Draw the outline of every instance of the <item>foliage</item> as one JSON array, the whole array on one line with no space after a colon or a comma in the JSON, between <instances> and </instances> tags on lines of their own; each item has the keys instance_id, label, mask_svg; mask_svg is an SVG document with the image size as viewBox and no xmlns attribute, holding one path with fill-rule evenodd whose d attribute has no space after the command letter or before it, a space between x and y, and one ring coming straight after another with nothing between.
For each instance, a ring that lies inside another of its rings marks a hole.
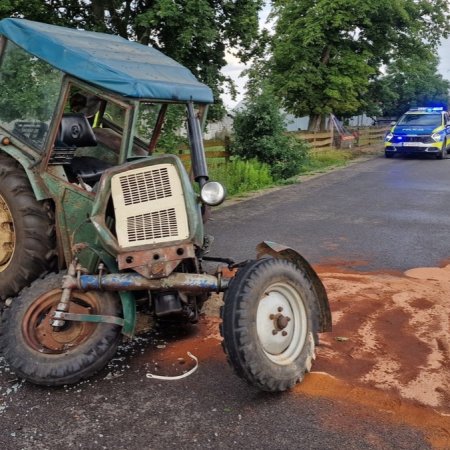
<instances>
[{"instance_id":1,"label":"foliage","mask_svg":"<svg viewBox=\"0 0 450 450\"><path fill-rule=\"evenodd\" d=\"M388 66L386 75L373 82L370 88L369 95L373 105L372 110L378 115L397 117L413 106L447 106L450 83L437 73L438 58L431 53L427 58L412 54L395 61Z\"/></svg>"},{"instance_id":2,"label":"foliage","mask_svg":"<svg viewBox=\"0 0 450 450\"><path fill-rule=\"evenodd\" d=\"M274 185L274 180L270 173L270 168L267 164L262 163L255 159L247 160L243 160L239 158L234 158L231 162L227 163L212 164L208 161L210 178L221 183L226 187L228 196L231 196L264 188Z\"/></svg>"},{"instance_id":3,"label":"foliage","mask_svg":"<svg viewBox=\"0 0 450 450\"><path fill-rule=\"evenodd\" d=\"M308 153L308 149L305 143L285 134L284 132L285 126L278 104L274 97L266 91L253 98L248 98L244 109L236 114L234 121L234 134L231 146L232 153L244 159L256 158L261 162L269 164L272 176L276 179L285 179L297 174Z\"/></svg>"},{"instance_id":4,"label":"foliage","mask_svg":"<svg viewBox=\"0 0 450 450\"><path fill-rule=\"evenodd\" d=\"M231 49L245 61L252 55L253 46L258 36L258 13L264 0L90 0L0 0L0 18L12 16L72 27L115 34L153 46L186 66L202 81L212 88L216 97L224 90L223 84L233 82L220 72L225 65L225 48Z\"/></svg>"},{"instance_id":5,"label":"foliage","mask_svg":"<svg viewBox=\"0 0 450 450\"><path fill-rule=\"evenodd\" d=\"M61 73L43 61L33 57L12 43L9 42L3 59L0 80L2 87L2 95L0 99L0 117L3 121L10 122L17 119L26 120L34 119L44 122L51 119L59 94L62 77Z\"/></svg>"},{"instance_id":6,"label":"foliage","mask_svg":"<svg viewBox=\"0 0 450 450\"><path fill-rule=\"evenodd\" d=\"M352 114L361 108L371 80L377 76L381 66L400 55L429 53L437 44L441 36L446 35L449 29L449 5L447 0L327 0L274 0L274 14L278 17L272 47L273 54L270 63L272 85L281 99L286 110L298 116L311 115L310 129L319 129L320 117L332 112L337 115Z\"/></svg>"}]
</instances>

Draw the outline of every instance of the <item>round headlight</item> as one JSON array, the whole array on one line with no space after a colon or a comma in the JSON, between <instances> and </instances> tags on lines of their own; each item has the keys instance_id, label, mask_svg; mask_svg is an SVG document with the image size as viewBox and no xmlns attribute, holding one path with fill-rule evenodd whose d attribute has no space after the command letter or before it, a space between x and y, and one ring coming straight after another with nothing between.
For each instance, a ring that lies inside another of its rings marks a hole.
<instances>
[{"instance_id":1,"label":"round headlight","mask_svg":"<svg viewBox=\"0 0 450 450\"><path fill-rule=\"evenodd\" d=\"M200 195L202 201L206 204L212 206L216 206L222 203L225 199L226 194L225 189L219 182L211 181L204 184L201 190Z\"/></svg>"}]
</instances>

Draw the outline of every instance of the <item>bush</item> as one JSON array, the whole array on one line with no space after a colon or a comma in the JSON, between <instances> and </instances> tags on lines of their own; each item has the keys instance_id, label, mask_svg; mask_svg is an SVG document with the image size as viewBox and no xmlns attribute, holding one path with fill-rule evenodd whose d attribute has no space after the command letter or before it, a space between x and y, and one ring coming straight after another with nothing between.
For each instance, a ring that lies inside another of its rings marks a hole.
<instances>
[{"instance_id":1,"label":"bush","mask_svg":"<svg viewBox=\"0 0 450 450\"><path fill-rule=\"evenodd\" d=\"M306 143L299 141L294 137L286 135L284 121L277 102L273 96L266 92L255 98L248 100L245 109L237 113L234 120L234 134L230 148L231 152L245 160L256 158L261 162L269 165L272 176L276 179L286 179L299 173L308 155L308 147Z\"/></svg>"}]
</instances>

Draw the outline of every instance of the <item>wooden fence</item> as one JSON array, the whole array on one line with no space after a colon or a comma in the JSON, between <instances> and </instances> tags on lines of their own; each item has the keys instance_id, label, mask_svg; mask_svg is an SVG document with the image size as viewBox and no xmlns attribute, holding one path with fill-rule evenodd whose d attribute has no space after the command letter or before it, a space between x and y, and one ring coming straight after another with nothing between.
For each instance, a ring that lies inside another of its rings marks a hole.
<instances>
[{"instance_id":1,"label":"wooden fence","mask_svg":"<svg viewBox=\"0 0 450 450\"><path fill-rule=\"evenodd\" d=\"M223 140L205 140L203 144L205 149L206 157L209 158L223 158L227 163L231 155L225 149L228 143ZM179 149L178 155L183 162L190 163L190 154L189 150L187 146L184 146Z\"/></svg>"},{"instance_id":2,"label":"wooden fence","mask_svg":"<svg viewBox=\"0 0 450 450\"><path fill-rule=\"evenodd\" d=\"M347 135L341 136L335 132L328 131L324 132L295 132L294 134L297 138L305 140L309 143L312 149L316 151L327 150L334 148L345 148L358 147L377 144L381 144L387 131L390 128L382 127L365 127L367 128L350 129L351 134Z\"/></svg>"},{"instance_id":3,"label":"wooden fence","mask_svg":"<svg viewBox=\"0 0 450 450\"><path fill-rule=\"evenodd\" d=\"M312 149L317 150L328 150L333 148L333 133L329 131L324 132L298 132L292 133L296 138L301 139L307 141Z\"/></svg>"},{"instance_id":4,"label":"wooden fence","mask_svg":"<svg viewBox=\"0 0 450 450\"><path fill-rule=\"evenodd\" d=\"M381 144L387 131L390 128L382 127L368 127L366 128L352 129L352 135L341 137L335 133L329 131L323 132L299 132L289 133L294 135L298 138L307 141L313 151L325 151L339 147L341 148L358 147L370 145ZM231 155L226 149L228 142L216 139L204 141L204 145L207 158L215 158L224 159L228 162ZM179 149L179 156L183 162L189 163L190 159L189 149L186 145Z\"/></svg>"},{"instance_id":5,"label":"wooden fence","mask_svg":"<svg viewBox=\"0 0 450 450\"><path fill-rule=\"evenodd\" d=\"M368 128L352 129L356 137L357 146L361 146L378 144L383 142L385 136L390 127L366 127Z\"/></svg>"}]
</instances>

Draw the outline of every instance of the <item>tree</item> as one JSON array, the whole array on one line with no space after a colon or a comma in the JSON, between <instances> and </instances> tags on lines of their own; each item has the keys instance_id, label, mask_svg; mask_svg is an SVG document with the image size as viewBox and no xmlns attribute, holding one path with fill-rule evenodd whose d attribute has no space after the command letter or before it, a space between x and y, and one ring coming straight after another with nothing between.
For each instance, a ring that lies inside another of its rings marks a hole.
<instances>
[{"instance_id":1,"label":"tree","mask_svg":"<svg viewBox=\"0 0 450 450\"><path fill-rule=\"evenodd\" d=\"M426 59L415 55L410 55L406 58L401 58L393 62L388 66L386 74L375 81L371 85L369 91L368 100L376 107L379 115L397 117L413 106L425 106L429 105L438 106L447 106L449 97L450 82L446 80L437 72L438 59L435 55L431 54Z\"/></svg>"},{"instance_id":2,"label":"tree","mask_svg":"<svg viewBox=\"0 0 450 450\"><path fill-rule=\"evenodd\" d=\"M276 179L285 179L298 174L308 155L308 149L305 143L285 134L285 124L277 100L269 90L263 90L254 96L246 96L245 108L236 114L233 125L234 133L231 148L232 153L239 156L245 160L257 158L260 162L267 163L270 167L272 176Z\"/></svg>"},{"instance_id":3,"label":"tree","mask_svg":"<svg viewBox=\"0 0 450 450\"><path fill-rule=\"evenodd\" d=\"M233 82L220 72L225 65L225 48L231 48L244 61L251 57L254 44L259 36L258 13L262 6L264 0L93 0L89 1L81 0L0 0L0 18L11 16L71 27L116 34L129 39L136 40L146 45L150 44L189 68L198 78L212 88L216 98Z\"/></svg>"},{"instance_id":4,"label":"tree","mask_svg":"<svg viewBox=\"0 0 450 450\"><path fill-rule=\"evenodd\" d=\"M310 129L319 129L324 117L332 112L339 115L347 115L358 111L364 103L370 80L378 76L381 66L403 54L427 53L437 45L441 36L448 32L449 5L446 0L319 0L274 0L274 13L277 17L270 64L271 81L277 93L283 100L283 104L287 111L299 116L310 115Z\"/></svg>"}]
</instances>

